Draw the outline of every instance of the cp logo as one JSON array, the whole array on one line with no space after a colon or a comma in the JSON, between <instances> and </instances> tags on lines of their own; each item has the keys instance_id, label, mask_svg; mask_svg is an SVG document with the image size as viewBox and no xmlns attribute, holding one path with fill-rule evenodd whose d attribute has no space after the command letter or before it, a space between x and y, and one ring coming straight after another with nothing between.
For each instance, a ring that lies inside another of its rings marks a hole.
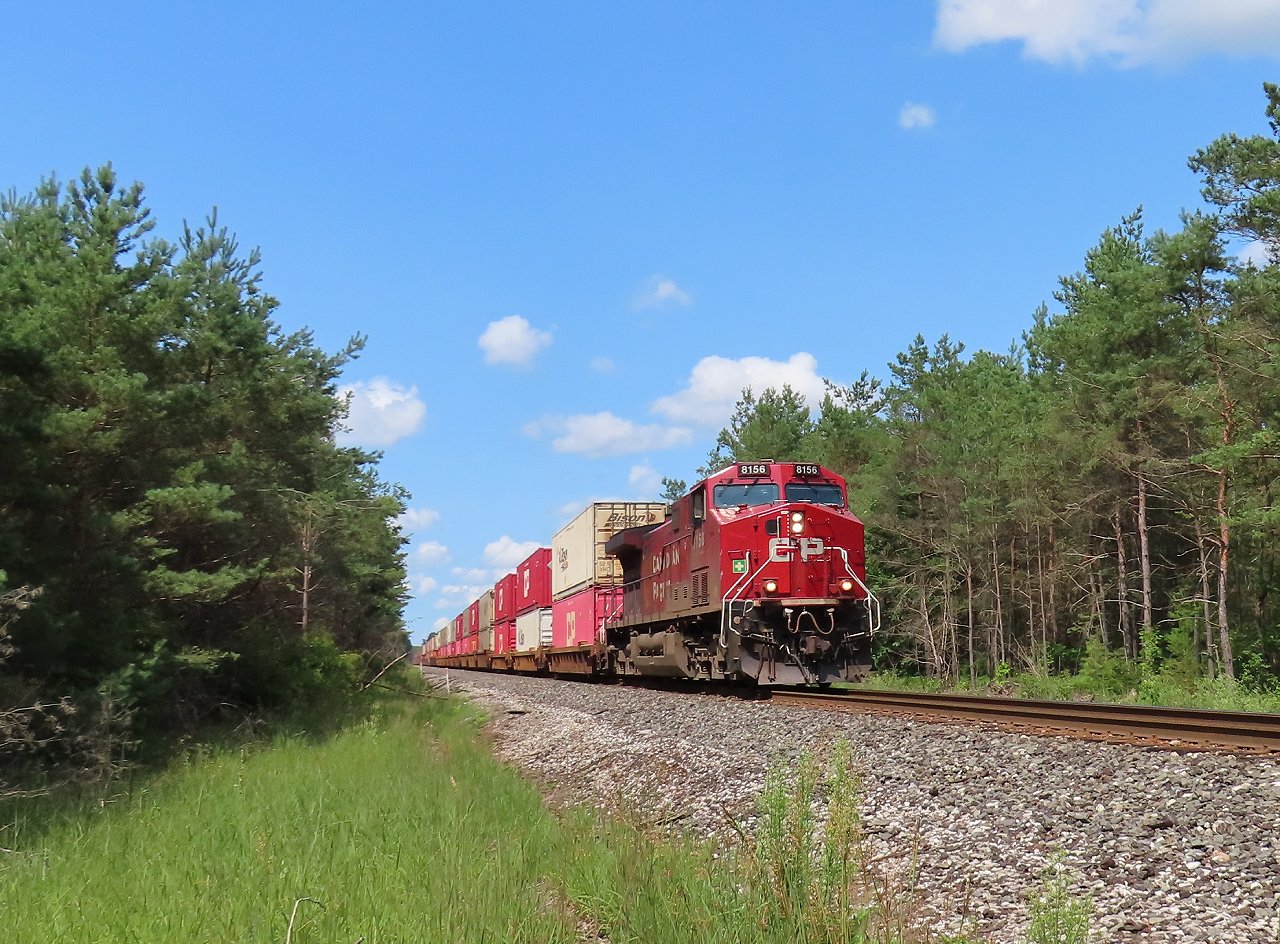
<instances>
[{"instance_id":1,"label":"cp logo","mask_svg":"<svg viewBox=\"0 0 1280 944\"><path fill-rule=\"evenodd\" d=\"M821 556L825 551L825 544L821 538L813 537L803 537L797 541L790 538L779 537L771 540L769 544L770 551L769 560L775 562L788 562L794 560L797 550L801 560L806 561L811 558Z\"/></svg>"}]
</instances>

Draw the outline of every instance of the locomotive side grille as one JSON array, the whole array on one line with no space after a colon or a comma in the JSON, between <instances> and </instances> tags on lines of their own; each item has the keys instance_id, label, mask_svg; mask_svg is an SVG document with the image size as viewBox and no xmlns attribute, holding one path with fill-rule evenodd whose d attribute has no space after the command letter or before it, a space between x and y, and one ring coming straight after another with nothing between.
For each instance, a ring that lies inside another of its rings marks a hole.
<instances>
[{"instance_id":1,"label":"locomotive side grille","mask_svg":"<svg viewBox=\"0 0 1280 944\"><path fill-rule=\"evenodd\" d=\"M709 601L708 582L708 570L705 568L692 573L693 592L692 606L706 605Z\"/></svg>"}]
</instances>

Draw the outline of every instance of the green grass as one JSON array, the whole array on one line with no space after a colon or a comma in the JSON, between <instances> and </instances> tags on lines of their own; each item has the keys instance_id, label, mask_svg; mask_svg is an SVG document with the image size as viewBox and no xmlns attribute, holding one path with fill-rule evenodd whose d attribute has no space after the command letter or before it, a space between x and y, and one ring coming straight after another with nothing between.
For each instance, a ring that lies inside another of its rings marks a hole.
<instances>
[{"instance_id":1,"label":"green grass","mask_svg":"<svg viewBox=\"0 0 1280 944\"><path fill-rule=\"evenodd\" d=\"M858 813L859 790L846 747L835 745L828 760L806 755L797 765L772 772L759 803L758 836L734 848L656 836L635 824L579 811L557 816L546 809L536 788L491 756L476 712L455 700L398 698L329 737L281 736L253 746L202 750L112 796L25 800L0 808L0 938L5 944L231 942L386 944L390 942L575 942L603 933L614 944L658 944L695 941L728 944L906 942L926 939L914 926L915 899L866 871ZM823 807L831 816L824 831L815 815Z\"/></svg>"},{"instance_id":2,"label":"green grass","mask_svg":"<svg viewBox=\"0 0 1280 944\"><path fill-rule=\"evenodd\" d=\"M537 790L491 761L459 706L435 702L418 712L392 711L319 743L303 738L280 738L265 748L197 756L110 802L31 802L6 810L0 852L0 924L6 944L84 942L303 942L573 941L576 935L566 916L549 906L540 878L554 871L559 826L544 813Z\"/></svg>"},{"instance_id":3,"label":"green grass","mask_svg":"<svg viewBox=\"0 0 1280 944\"><path fill-rule=\"evenodd\" d=\"M1034 699L1066 701L1083 698L1121 704L1142 704L1189 708L1280 713L1280 690L1256 691L1237 681L1225 677L1184 679L1158 674L1143 678L1137 668L1125 685L1100 685L1089 677L1077 674L1056 675L1020 672L1011 673L999 680L981 676L970 686L966 676L951 684L939 679L885 672L873 672L862 685L869 688L917 692L971 692L977 694L997 694Z\"/></svg>"}]
</instances>

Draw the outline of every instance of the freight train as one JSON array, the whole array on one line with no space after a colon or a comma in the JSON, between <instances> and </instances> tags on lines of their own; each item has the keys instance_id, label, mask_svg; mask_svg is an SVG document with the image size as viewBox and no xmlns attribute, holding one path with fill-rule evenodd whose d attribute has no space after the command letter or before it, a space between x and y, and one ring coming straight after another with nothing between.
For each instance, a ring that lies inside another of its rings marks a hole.
<instances>
[{"instance_id":1,"label":"freight train","mask_svg":"<svg viewBox=\"0 0 1280 944\"><path fill-rule=\"evenodd\" d=\"M422 645L421 664L525 673L691 679L723 679L762 685L815 684L861 680L870 669L870 638L880 625L879 602L867 586L864 529L848 506L845 479L818 464L767 460L733 464L699 482L674 503L594 502L532 555Z\"/></svg>"}]
</instances>

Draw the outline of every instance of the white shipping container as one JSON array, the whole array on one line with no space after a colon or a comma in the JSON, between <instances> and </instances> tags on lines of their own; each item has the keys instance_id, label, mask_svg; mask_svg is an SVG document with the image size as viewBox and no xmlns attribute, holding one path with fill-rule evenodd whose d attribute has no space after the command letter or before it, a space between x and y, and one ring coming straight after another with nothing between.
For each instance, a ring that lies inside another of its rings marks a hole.
<instances>
[{"instance_id":1,"label":"white shipping container","mask_svg":"<svg viewBox=\"0 0 1280 944\"><path fill-rule=\"evenodd\" d=\"M494 608L494 591L491 589L484 592L479 599L479 630L481 634L488 632L490 641L492 640L492 635Z\"/></svg>"},{"instance_id":2,"label":"white shipping container","mask_svg":"<svg viewBox=\"0 0 1280 944\"><path fill-rule=\"evenodd\" d=\"M516 617L516 649L520 651L532 650L540 646L550 646L552 642L552 608L542 608L531 610Z\"/></svg>"},{"instance_id":3,"label":"white shipping container","mask_svg":"<svg viewBox=\"0 0 1280 944\"><path fill-rule=\"evenodd\" d=\"M477 651L482 652L491 652L493 649L493 628L491 623L486 627L482 627L479 634L479 646Z\"/></svg>"},{"instance_id":4,"label":"white shipping container","mask_svg":"<svg viewBox=\"0 0 1280 944\"><path fill-rule=\"evenodd\" d=\"M558 601L590 585L615 586L621 584L621 569L617 560L605 553L605 545L616 532L633 527L658 524L664 520L666 505L660 502L598 502L591 505L553 536L551 557L552 599Z\"/></svg>"}]
</instances>

